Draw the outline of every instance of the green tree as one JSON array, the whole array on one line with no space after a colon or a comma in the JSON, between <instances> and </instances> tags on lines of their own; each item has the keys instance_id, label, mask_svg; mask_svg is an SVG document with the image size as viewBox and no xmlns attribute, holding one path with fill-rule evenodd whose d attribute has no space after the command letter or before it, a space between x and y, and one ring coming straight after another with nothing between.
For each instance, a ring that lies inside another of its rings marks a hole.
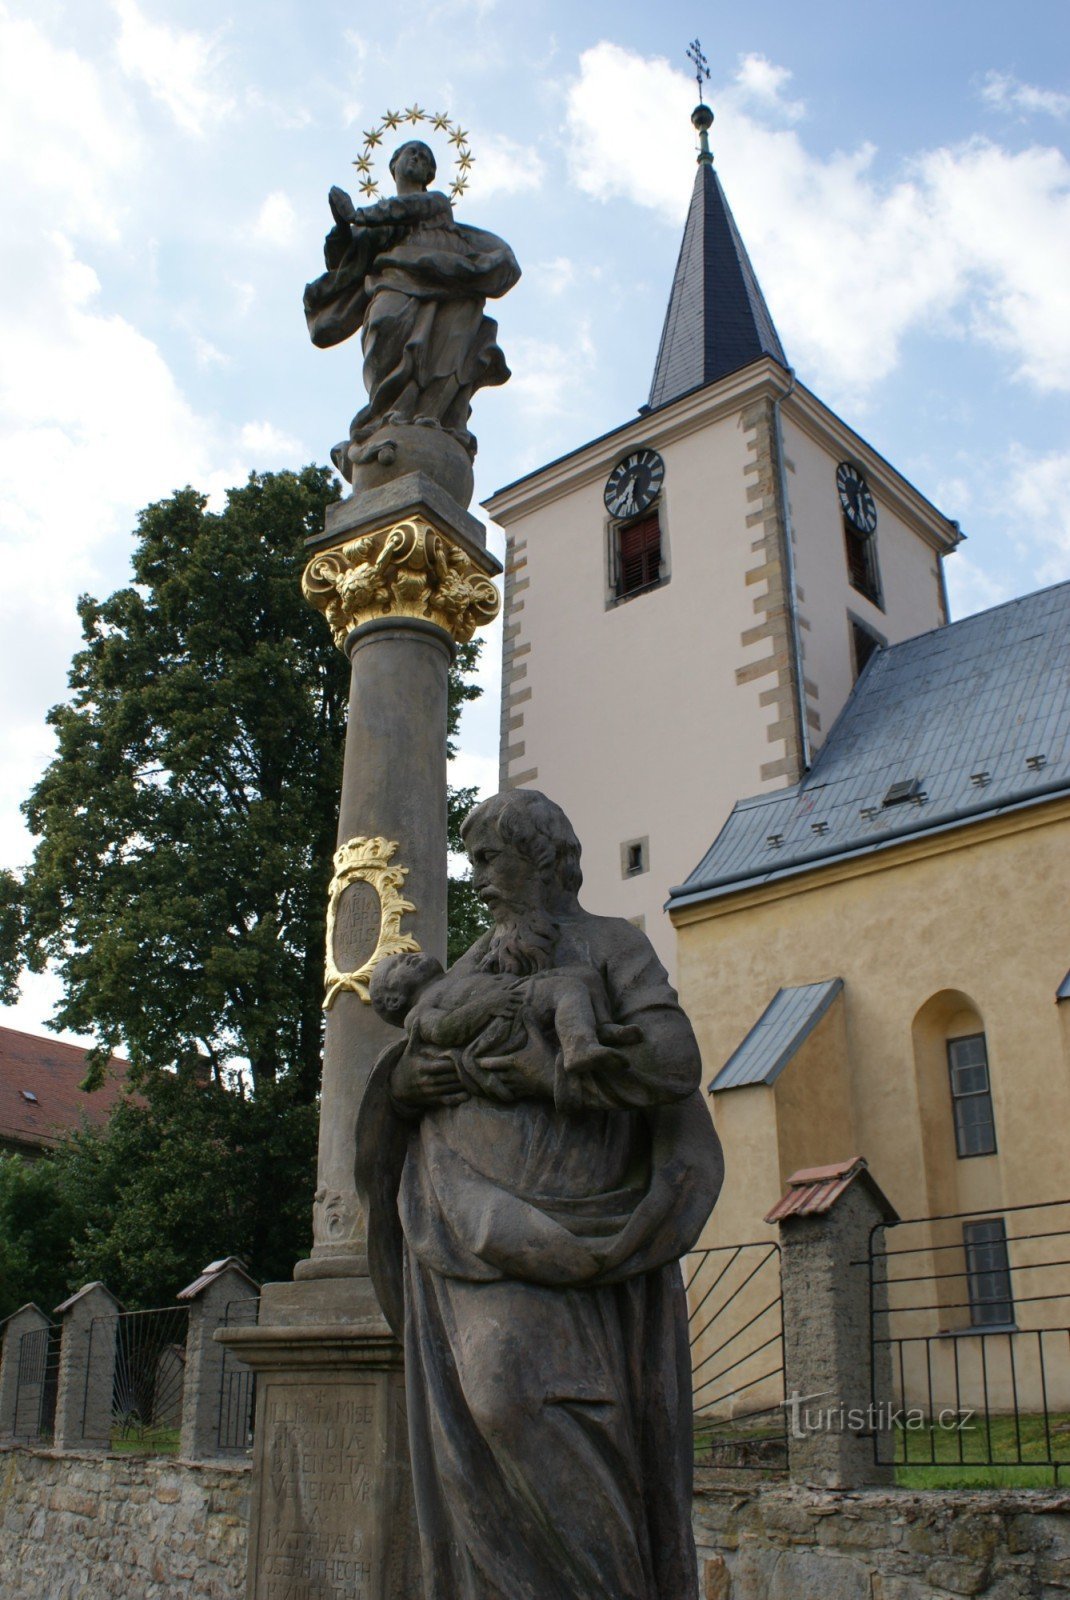
<instances>
[{"instance_id":1,"label":"green tree","mask_svg":"<svg viewBox=\"0 0 1070 1600\"><path fill-rule=\"evenodd\" d=\"M20 969L53 967L63 982L55 1024L96 1038L89 1083L112 1052L128 1055L141 1100L120 1110L104 1133L78 1135L51 1160L9 1172L10 1204L24 1214L53 1183L70 1231L51 1261L69 1285L98 1275L133 1305L171 1293L212 1255L238 1252L260 1277L286 1271L307 1246L321 1046L324 918L334 845L348 694L349 667L298 587L307 539L339 492L327 469L308 469L252 476L216 512L190 487L148 508L139 516L132 583L101 602L85 596L79 605L84 641L70 668L70 698L50 713L58 751L23 808L39 842L25 874L0 873L0 990L9 993ZM483 910L462 880L450 885L450 956L465 948L485 926ZM450 677L450 751L462 705L480 692L471 679L479 646L459 649ZM475 792L451 789L449 818L452 849ZM210 1067L211 1089L175 1067L198 1057ZM22 1282L17 1251L6 1271L12 1283Z\"/></svg>"}]
</instances>

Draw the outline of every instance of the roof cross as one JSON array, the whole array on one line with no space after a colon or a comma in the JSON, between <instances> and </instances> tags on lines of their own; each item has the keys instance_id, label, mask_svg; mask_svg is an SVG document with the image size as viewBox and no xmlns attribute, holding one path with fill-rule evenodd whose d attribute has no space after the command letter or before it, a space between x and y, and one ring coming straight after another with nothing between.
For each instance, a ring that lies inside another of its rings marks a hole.
<instances>
[{"instance_id":1,"label":"roof cross","mask_svg":"<svg viewBox=\"0 0 1070 1600\"><path fill-rule=\"evenodd\" d=\"M704 103L704 83L710 80L710 72L707 59L701 48L700 42L697 37L689 45L686 52L688 59L694 64L700 103Z\"/></svg>"}]
</instances>

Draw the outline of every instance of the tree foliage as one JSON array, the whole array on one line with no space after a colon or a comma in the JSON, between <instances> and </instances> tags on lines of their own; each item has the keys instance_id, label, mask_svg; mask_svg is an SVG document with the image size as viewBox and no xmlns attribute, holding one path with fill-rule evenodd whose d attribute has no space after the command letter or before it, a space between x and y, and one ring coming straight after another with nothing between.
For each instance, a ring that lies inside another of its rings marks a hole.
<instances>
[{"instance_id":1,"label":"tree foliage","mask_svg":"<svg viewBox=\"0 0 1070 1600\"><path fill-rule=\"evenodd\" d=\"M322 530L324 511L339 493L326 468L252 476L216 512L190 487L148 508L139 516L132 583L103 601L80 600L83 641L70 669L70 698L50 712L58 749L23 809L39 842L25 874L0 873L0 995L8 999L20 969L53 967L64 984L55 1024L97 1039L89 1083L111 1053L127 1054L142 1098L117 1111L104 1135L79 1134L57 1156L29 1165L5 1163L0 1195L17 1241L23 1218L54 1185L56 1232L68 1238L66 1259L50 1258L65 1287L96 1275L133 1304L170 1294L213 1255L239 1253L259 1275L287 1272L306 1245L314 1176L315 1108L321 1058L324 917L335 839L349 682L349 667L299 587L306 538ZM485 926L483 909L460 880L450 886L450 956L465 948ZM462 647L450 675L450 753L462 705L481 691L469 680L479 649ZM0 1292L22 1282L21 1245L0 1245ZM450 842L455 850L473 790L450 791ZM178 1065L206 1058L215 1083L207 1090Z\"/></svg>"}]
</instances>

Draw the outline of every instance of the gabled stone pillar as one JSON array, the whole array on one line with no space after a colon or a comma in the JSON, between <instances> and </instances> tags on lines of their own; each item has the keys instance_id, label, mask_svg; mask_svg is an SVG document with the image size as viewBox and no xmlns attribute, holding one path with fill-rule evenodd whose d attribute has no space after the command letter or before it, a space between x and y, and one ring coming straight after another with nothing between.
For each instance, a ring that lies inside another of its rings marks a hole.
<instances>
[{"instance_id":1,"label":"gabled stone pillar","mask_svg":"<svg viewBox=\"0 0 1070 1600\"><path fill-rule=\"evenodd\" d=\"M226 1453L219 1444L220 1412L225 1362L237 1363L239 1359L214 1339L215 1330L227 1325L227 1307L231 1302L252 1300L259 1296L259 1286L238 1258L231 1257L210 1263L197 1279L178 1294L177 1299L190 1305L182 1405L181 1454L185 1459L202 1460ZM255 1314L240 1317L242 1324L255 1323Z\"/></svg>"},{"instance_id":2,"label":"gabled stone pillar","mask_svg":"<svg viewBox=\"0 0 1070 1600\"><path fill-rule=\"evenodd\" d=\"M9 1439L18 1436L20 1424L24 1435L37 1432L36 1420L40 1417L41 1403L44 1388L45 1362L41 1363L40 1376L27 1383L27 1375L22 1369L22 1337L27 1334L46 1335L51 1325L49 1317L35 1304L28 1303L17 1310L3 1322L2 1352L0 1356L0 1439ZM29 1429L28 1421L32 1416L34 1427ZM22 1378L20 1407L20 1374Z\"/></svg>"},{"instance_id":3,"label":"gabled stone pillar","mask_svg":"<svg viewBox=\"0 0 1070 1600\"><path fill-rule=\"evenodd\" d=\"M879 1344L874 1364L868 1263L872 1230L879 1224L898 1221L898 1215L870 1174L862 1157L799 1171L790 1177L788 1191L764 1220L780 1224L785 1375L790 1476L794 1480L826 1487L847 1487L890 1480L891 1468L876 1464L875 1433L892 1391L888 1346Z\"/></svg>"},{"instance_id":4,"label":"gabled stone pillar","mask_svg":"<svg viewBox=\"0 0 1070 1600\"><path fill-rule=\"evenodd\" d=\"M56 1308L55 1315L62 1319L62 1330L54 1441L56 1450L108 1450L111 1437L117 1318L123 1306L100 1281L88 1284Z\"/></svg>"}]
</instances>

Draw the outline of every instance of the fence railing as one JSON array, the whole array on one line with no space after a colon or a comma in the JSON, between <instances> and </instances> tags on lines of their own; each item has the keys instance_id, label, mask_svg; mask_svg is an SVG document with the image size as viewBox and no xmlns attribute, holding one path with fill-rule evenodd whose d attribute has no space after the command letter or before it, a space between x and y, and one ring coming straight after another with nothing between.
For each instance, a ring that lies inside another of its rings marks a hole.
<instances>
[{"instance_id":1,"label":"fence railing","mask_svg":"<svg viewBox=\"0 0 1070 1600\"><path fill-rule=\"evenodd\" d=\"M59 1367L60 1329L54 1325L22 1334L18 1343L13 1433L17 1439L30 1443L49 1443L52 1437L55 1415Z\"/></svg>"},{"instance_id":2,"label":"fence railing","mask_svg":"<svg viewBox=\"0 0 1070 1600\"><path fill-rule=\"evenodd\" d=\"M1013 1469L1015 1483L1056 1483L1070 1465L1070 1200L912 1219L874 1229L869 1252L875 1458L879 1463L895 1465L898 1478L921 1482L959 1475L963 1482L1007 1479L1006 1469Z\"/></svg>"},{"instance_id":3,"label":"fence railing","mask_svg":"<svg viewBox=\"0 0 1070 1600\"><path fill-rule=\"evenodd\" d=\"M164 1452L177 1451L181 1429L188 1308L175 1306L123 1313L93 1320L90 1326L83 1399L83 1423L85 1427L94 1382L106 1382L106 1370L110 1359L112 1370L111 1394L112 1448Z\"/></svg>"},{"instance_id":4,"label":"fence railing","mask_svg":"<svg viewBox=\"0 0 1070 1600\"><path fill-rule=\"evenodd\" d=\"M255 1411L255 1373L241 1362L229 1348L224 1347L220 1370L220 1393L218 1414L217 1446L221 1454L244 1453L252 1448ZM256 1325L259 1314L259 1297L248 1297L230 1301L225 1305L222 1325L228 1327Z\"/></svg>"},{"instance_id":5,"label":"fence railing","mask_svg":"<svg viewBox=\"0 0 1070 1600\"><path fill-rule=\"evenodd\" d=\"M714 1467L787 1469L783 1323L779 1245L773 1241L694 1250L684 1261L684 1276L689 1308L689 1333L692 1361L696 1462Z\"/></svg>"}]
</instances>

